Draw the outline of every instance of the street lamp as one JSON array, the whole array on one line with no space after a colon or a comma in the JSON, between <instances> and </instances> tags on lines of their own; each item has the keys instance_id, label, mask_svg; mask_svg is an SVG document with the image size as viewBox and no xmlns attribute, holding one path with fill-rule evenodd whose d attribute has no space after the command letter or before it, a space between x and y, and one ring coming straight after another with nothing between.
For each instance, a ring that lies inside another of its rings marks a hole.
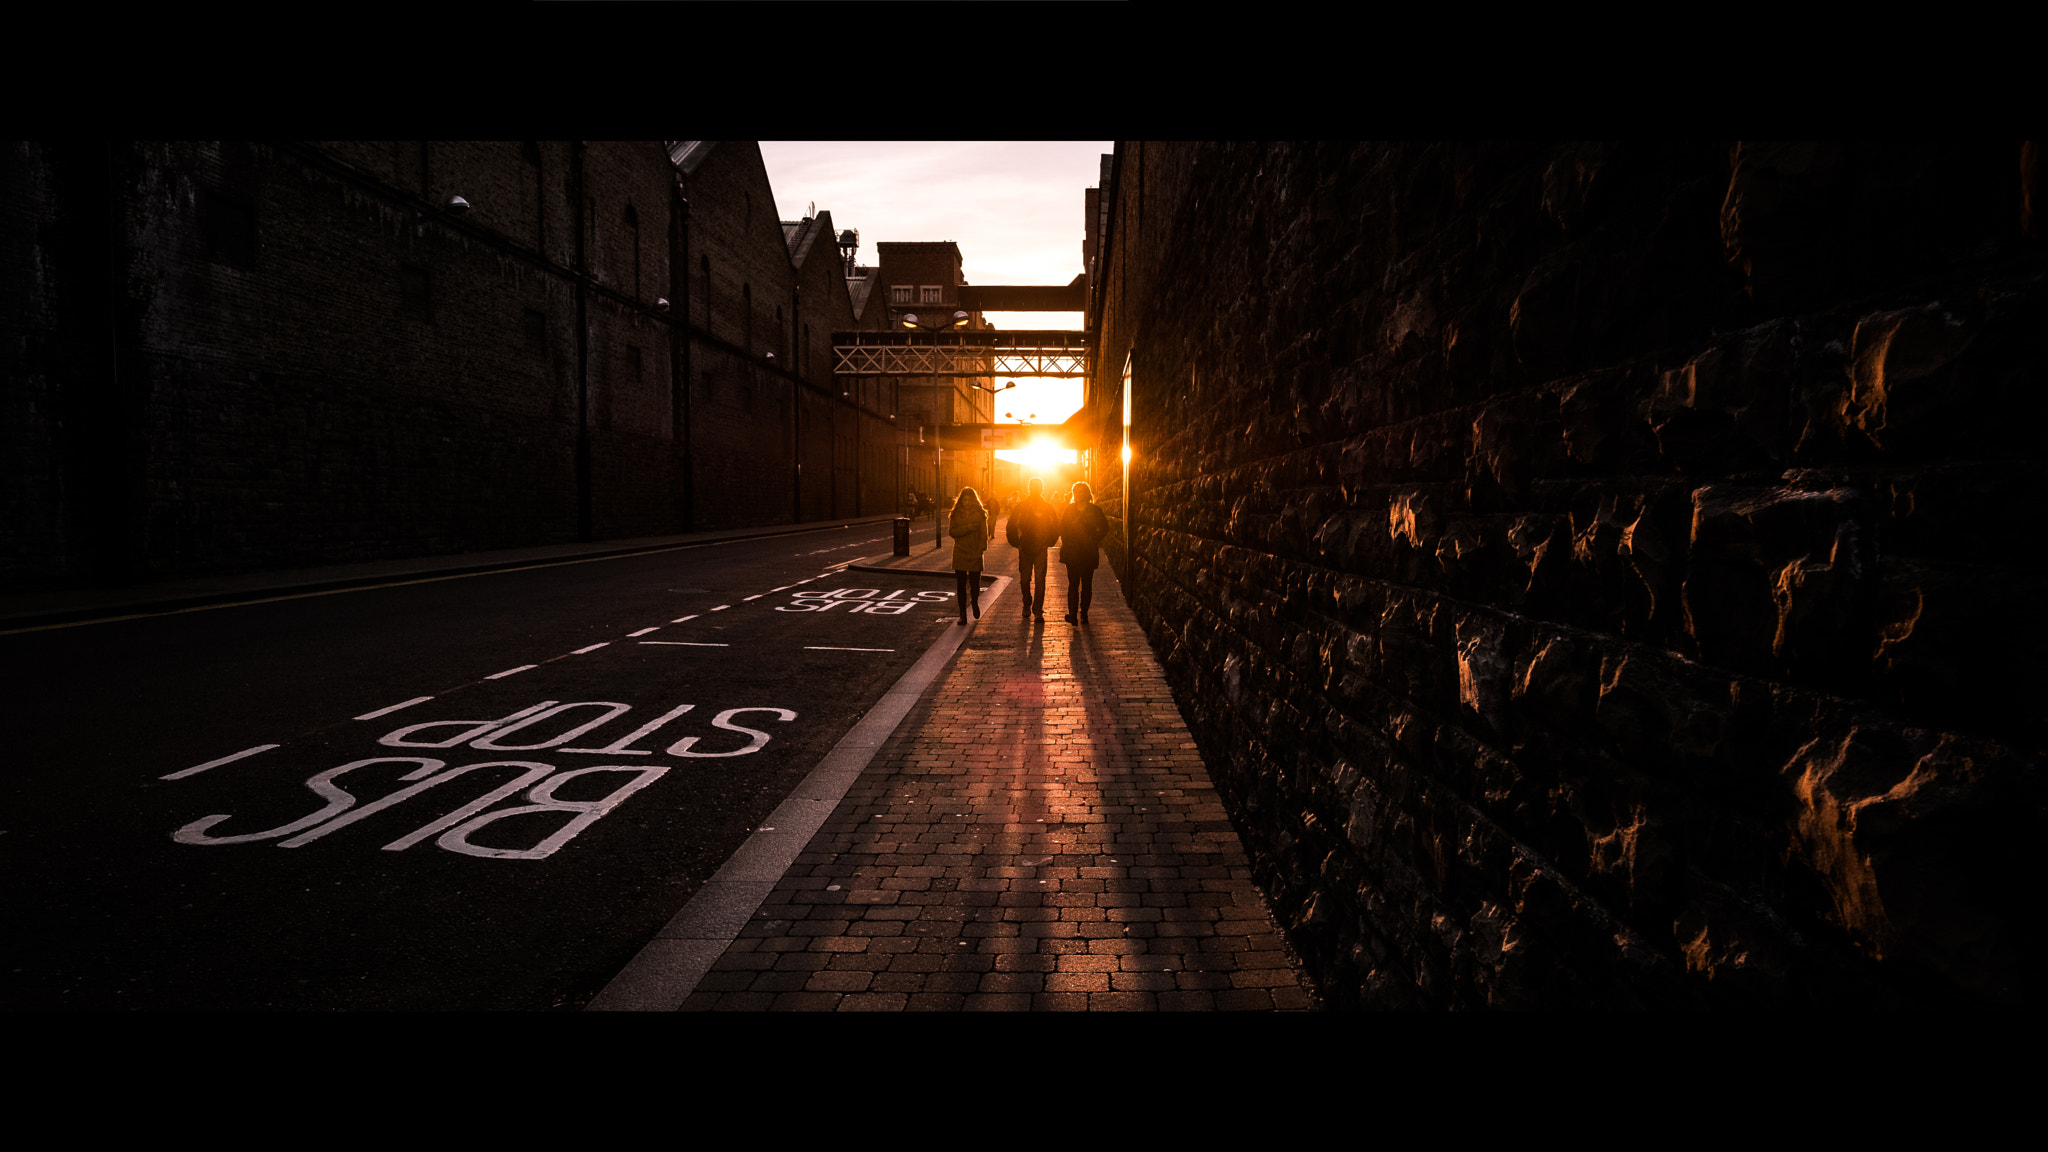
<instances>
[{"instance_id":1,"label":"street lamp","mask_svg":"<svg viewBox=\"0 0 2048 1152\"><path fill-rule=\"evenodd\" d=\"M459 195L450 195L440 208L430 211L415 211L415 236L423 235L425 223L444 217L451 218L460 216L470 210L471 206L467 200Z\"/></svg>"},{"instance_id":2,"label":"street lamp","mask_svg":"<svg viewBox=\"0 0 2048 1152\"><path fill-rule=\"evenodd\" d=\"M932 396L931 418L934 434L934 484L936 497L935 504L935 550L943 541L943 532L939 530L943 517L942 449L938 441L937 400L938 387L937 359L935 351L931 380ZM917 314L908 313L901 315L900 322L903 328L933 333L966 326L972 318L968 312L955 310L950 317L942 318L935 316L921 319Z\"/></svg>"},{"instance_id":3,"label":"street lamp","mask_svg":"<svg viewBox=\"0 0 2048 1152\"><path fill-rule=\"evenodd\" d=\"M993 406L993 398L1002 391L1016 388L1015 382L1011 380L1000 388L993 388L974 382L973 387L989 393L991 397L991 408L987 425L990 432L988 484L993 491L995 476L995 449L993 443L993 431L995 426Z\"/></svg>"}]
</instances>

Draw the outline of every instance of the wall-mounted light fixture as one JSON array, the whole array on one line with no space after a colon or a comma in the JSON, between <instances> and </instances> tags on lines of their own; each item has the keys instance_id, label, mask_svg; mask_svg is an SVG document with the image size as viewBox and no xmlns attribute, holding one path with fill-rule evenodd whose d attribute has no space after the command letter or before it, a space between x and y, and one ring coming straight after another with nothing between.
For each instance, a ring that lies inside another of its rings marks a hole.
<instances>
[{"instance_id":1,"label":"wall-mounted light fixture","mask_svg":"<svg viewBox=\"0 0 2048 1152\"><path fill-rule=\"evenodd\" d=\"M415 235L422 235L425 223L438 218L459 216L469 211L472 206L466 199L458 195L451 195L440 208L432 212L415 211L416 226Z\"/></svg>"}]
</instances>

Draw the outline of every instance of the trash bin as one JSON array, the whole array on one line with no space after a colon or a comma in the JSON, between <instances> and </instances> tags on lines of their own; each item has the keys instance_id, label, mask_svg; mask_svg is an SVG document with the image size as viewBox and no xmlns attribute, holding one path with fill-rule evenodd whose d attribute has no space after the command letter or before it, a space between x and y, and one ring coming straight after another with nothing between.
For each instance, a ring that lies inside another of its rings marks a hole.
<instances>
[{"instance_id":1,"label":"trash bin","mask_svg":"<svg viewBox=\"0 0 2048 1152\"><path fill-rule=\"evenodd\" d=\"M893 555L905 557L910 556L910 546L911 520L903 517L898 517L893 522Z\"/></svg>"}]
</instances>

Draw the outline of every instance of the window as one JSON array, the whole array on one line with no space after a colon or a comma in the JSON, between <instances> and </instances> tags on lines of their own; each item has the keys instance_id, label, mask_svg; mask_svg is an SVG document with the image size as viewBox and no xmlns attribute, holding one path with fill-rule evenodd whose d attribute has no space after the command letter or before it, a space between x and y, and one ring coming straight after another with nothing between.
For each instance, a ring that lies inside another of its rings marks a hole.
<instances>
[{"instance_id":1,"label":"window","mask_svg":"<svg viewBox=\"0 0 2048 1152\"><path fill-rule=\"evenodd\" d=\"M632 296L637 300L641 298L641 250L638 219L636 209L628 203L623 210L624 241L630 249L629 263L631 271Z\"/></svg>"},{"instance_id":2,"label":"window","mask_svg":"<svg viewBox=\"0 0 2048 1152\"><path fill-rule=\"evenodd\" d=\"M199 199L200 221L209 259L243 269L252 268L255 262L256 244L254 211L250 204L211 189L201 189Z\"/></svg>"},{"instance_id":3,"label":"window","mask_svg":"<svg viewBox=\"0 0 2048 1152\"><path fill-rule=\"evenodd\" d=\"M942 303L942 286L925 285L920 288L919 304L937 304Z\"/></svg>"},{"instance_id":4,"label":"window","mask_svg":"<svg viewBox=\"0 0 2048 1152\"><path fill-rule=\"evenodd\" d=\"M913 286L901 285L895 285L890 287L890 303L895 304L911 304L915 303Z\"/></svg>"},{"instance_id":5,"label":"window","mask_svg":"<svg viewBox=\"0 0 2048 1152\"><path fill-rule=\"evenodd\" d=\"M400 303L400 314L427 321L431 321L431 298L429 273L425 269L403 264L399 271Z\"/></svg>"}]
</instances>

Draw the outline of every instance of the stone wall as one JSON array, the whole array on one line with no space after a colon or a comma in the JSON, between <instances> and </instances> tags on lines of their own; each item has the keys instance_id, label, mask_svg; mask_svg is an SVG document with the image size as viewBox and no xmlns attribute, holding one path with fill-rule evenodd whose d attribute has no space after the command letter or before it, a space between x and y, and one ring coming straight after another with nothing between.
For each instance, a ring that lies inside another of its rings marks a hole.
<instances>
[{"instance_id":1,"label":"stone wall","mask_svg":"<svg viewBox=\"0 0 2048 1152\"><path fill-rule=\"evenodd\" d=\"M1114 406L1126 350L1132 359L1134 540L1111 549L1283 922L1332 1004L1374 1007L2040 1004L2038 835L2044 818L2044 577L2030 553L2048 483L2040 445L2048 303L2034 145L1134 144L1120 145L1092 408ZM1097 470L1105 505L1123 516L1120 479Z\"/></svg>"}]
</instances>

